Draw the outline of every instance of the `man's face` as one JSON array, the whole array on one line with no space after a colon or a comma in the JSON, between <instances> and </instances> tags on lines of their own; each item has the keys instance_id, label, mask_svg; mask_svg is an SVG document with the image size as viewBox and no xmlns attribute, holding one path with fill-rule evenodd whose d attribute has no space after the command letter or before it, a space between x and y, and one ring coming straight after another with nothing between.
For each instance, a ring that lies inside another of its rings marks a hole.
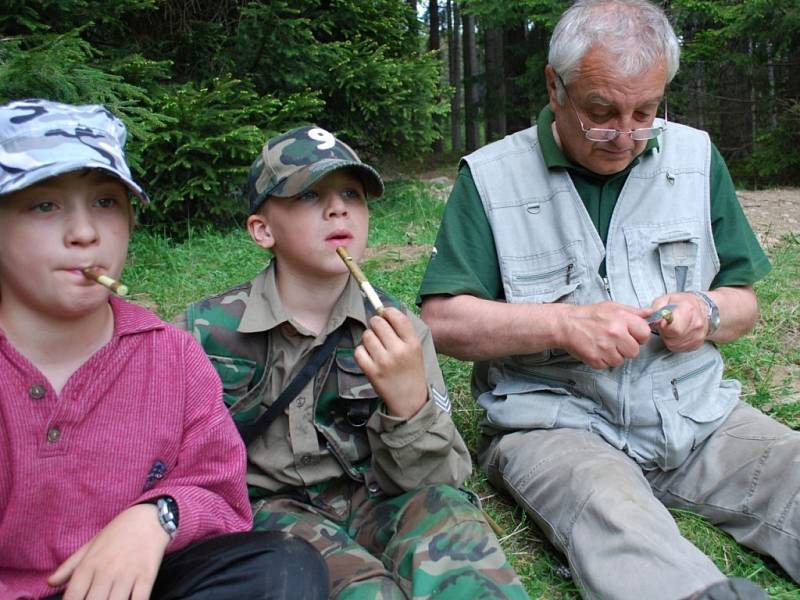
<instances>
[{"instance_id":1,"label":"man's face","mask_svg":"<svg viewBox=\"0 0 800 600\"><path fill-rule=\"evenodd\" d=\"M614 59L606 50L596 47L587 52L575 77L567 85L567 92L573 103L565 97L563 106L557 102L555 82L557 74L549 64L546 68L546 74L551 107L555 115L555 128L556 140L569 159L595 173L602 175L610 175L624 170L645 148L647 140L635 140L624 134L609 142L594 142L586 139L579 120L583 122L585 128L616 129L622 131L650 127L654 120L666 86L666 66L663 61L643 73L632 76L619 74L614 67Z\"/></svg>"}]
</instances>

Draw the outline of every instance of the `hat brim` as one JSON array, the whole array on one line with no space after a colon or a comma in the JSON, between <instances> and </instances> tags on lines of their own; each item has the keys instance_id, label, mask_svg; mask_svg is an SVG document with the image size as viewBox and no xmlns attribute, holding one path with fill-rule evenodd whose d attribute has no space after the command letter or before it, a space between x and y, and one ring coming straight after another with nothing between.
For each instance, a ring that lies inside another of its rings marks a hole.
<instances>
[{"instance_id":1,"label":"hat brim","mask_svg":"<svg viewBox=\"0 0 800 600\"><path fill-rule=\"evenodd\" d=\"M338 159L325 159L303 168L294 173L265 194L265 197L272 196L286 198L291 197L306 191L327 175L337 170L350 169L356 172L361 180L368 196L377 198L382 196L384 192L384 185L381 177L375 169L364 163Z\"/></svg>"},{"instance_id":2,"label":"hat brim","mask_svg":"<svg viewBox=\"0 0 800 600\"><path fill-rule=\"evenodd\" d=\"M98 169L108 173L122 182L130 192L144 204L149 204L149 198L142 188L129 177L101 162L89 160L60 162L43 165L35 169L21 173L19 177L11 180L3 186L1 194L9 194L26 188L51 178L68 173L85 169Z\"/></svg>"}]
</instances>

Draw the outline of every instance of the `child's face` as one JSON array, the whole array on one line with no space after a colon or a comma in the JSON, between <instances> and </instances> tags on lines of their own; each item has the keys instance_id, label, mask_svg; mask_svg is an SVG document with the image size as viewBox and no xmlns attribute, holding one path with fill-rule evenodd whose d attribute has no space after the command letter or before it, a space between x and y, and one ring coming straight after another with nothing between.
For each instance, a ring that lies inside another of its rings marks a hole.
<instances>
[{"instance_id":1,"label":"child's face","mask_svg":"<svg viewBox=\"0 0 800 600\"><path fill-rule=\"evenodd\" d=\"M345 170L337 170L327 175L308 190L292 198L269 197L259 211L248 219L248 228L253 239L262 247L272 249L282 270L290 270L299 274L325 277L347 273L347 268L335 251L337 246L345 246L352 257L357 260L362 256L367 242L369 217L363 185L358 178Z\"/></svg>"},{"instance_id":2,"label":"child's face","mask_svg":"<svg viewBox=\"0 0 800 600\"><path fill-rule=\"evenodd\" d=\"M72 318L103 308L109 292L103 287L85 277L79 269L92 266L117 278L124 265L129 239L130 217L130 202L126 188L120 181L98 170L85 170L64 174L0 198L0 301L6 310L14 301L55 318Z\"/></svg>"}]
</instances>

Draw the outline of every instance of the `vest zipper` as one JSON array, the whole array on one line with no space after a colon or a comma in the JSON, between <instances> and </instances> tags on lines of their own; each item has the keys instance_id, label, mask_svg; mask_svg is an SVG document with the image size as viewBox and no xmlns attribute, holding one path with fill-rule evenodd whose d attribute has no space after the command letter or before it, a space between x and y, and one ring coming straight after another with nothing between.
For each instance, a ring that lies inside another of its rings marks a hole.
<instances>
[{"instance_id":1,"label":"vest zipper","mask_svg":"<svg viewBox=\"0 0 800 600\"><path fill-rule=\"evenodd\" d=\"M715 360L712 360L691 371L682 375L672 379L670 383L672 387L674 399L679 402L678 384L682 383L702 373L710 367L714 365Z\"/></svg>"},{"instance_id":2,"label":"vest zipper","mask_svg":"<svg viewBox=\"0 0 800 600\"><path fill-rule=\"evenodd\" d=\"M611 297L611 293L610 288L609 281L607 277L603 277L602 279L605 290L609 298Z\"/></svg>"},{"instance_id":3,"label":"vest zipper","mask_svg":"<svg viewBox=\"0 0 800 600\"><path fill-rule=\"evenodd\" d=\"M527 281L536 281L554 278L554 277L563 273L566 277L566 284L570 283L572 275L572 271L574 270L574 263L569 263L568 265L543 273L520 275L515 276L515 280L524 282Z\"/></svg>"}]
</instances>

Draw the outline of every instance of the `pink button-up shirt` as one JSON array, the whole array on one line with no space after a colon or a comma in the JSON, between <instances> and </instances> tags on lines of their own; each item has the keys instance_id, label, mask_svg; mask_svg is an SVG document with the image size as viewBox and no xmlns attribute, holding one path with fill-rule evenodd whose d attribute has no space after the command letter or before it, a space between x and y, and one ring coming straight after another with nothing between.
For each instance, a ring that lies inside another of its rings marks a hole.
<instances>
[{"instance_id":1,"label":"pink button-up shirt","mask_svg":"<svg viewBox=\"0 0 800 600\"><path fill-rule=\"evenodd\" d=\"M188 334L162 322L148 310L113 297L111 301L115 319L114 337L74 373L58 396L40 371L12 346L0 330L0 599L45 596L59 591L46 585L46 578L69 556L129 506L164 494L173 497L179 506L179 529L167 552L215 534L249 530L252 518L245 485L245 452L239 436L223 404L219 380L201 348Z\"/></svg>"}]
</instances>

